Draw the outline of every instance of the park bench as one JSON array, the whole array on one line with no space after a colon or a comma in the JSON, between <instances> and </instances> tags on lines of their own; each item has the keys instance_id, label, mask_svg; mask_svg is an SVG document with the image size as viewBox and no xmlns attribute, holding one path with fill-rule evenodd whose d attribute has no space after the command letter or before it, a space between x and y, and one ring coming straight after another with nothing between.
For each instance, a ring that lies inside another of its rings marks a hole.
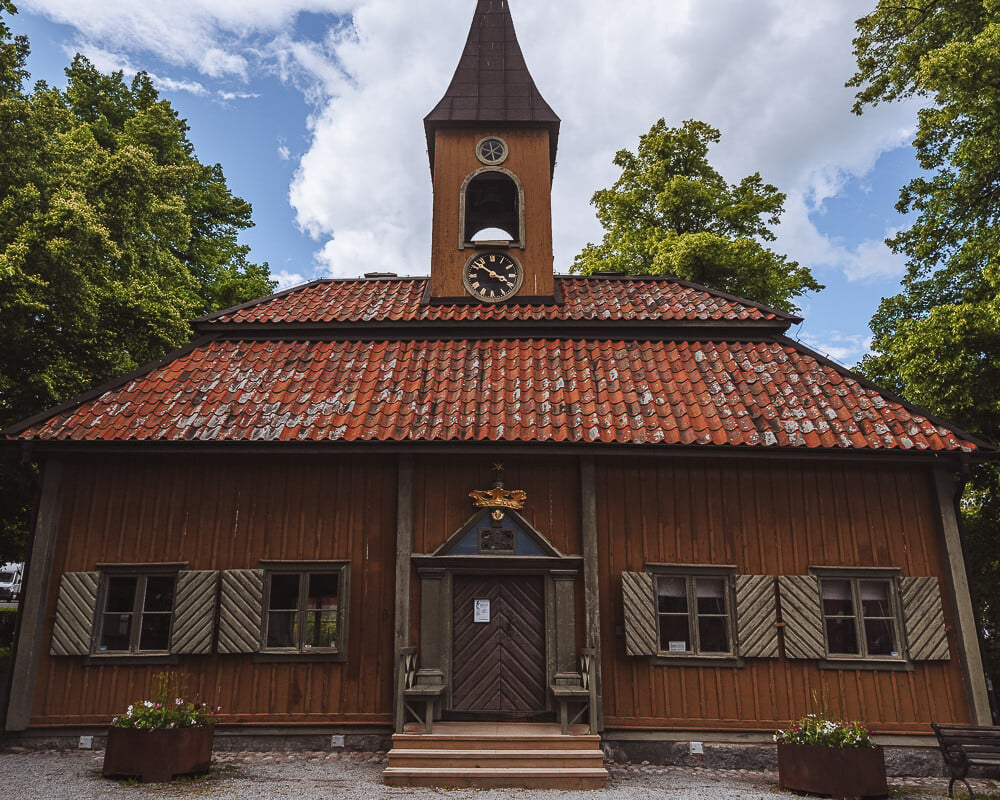
<instances>
[{"instance_id":1,"label":"park bench","mask_svg":"<svg viewBox=\"0 0 1000 800\"><path fill-rule=\"evenodd\" d=\"M1000 727L940 724L932 723L931 726L937 738L945 764L950 771L951 777L948 789L949 798L953 796L953 786L956 781L962 781L968 789L970 800L974 800L975 796L967 779L970 767L975 766L985 766L1000 767Z\"/></svg>"}]
</instances>

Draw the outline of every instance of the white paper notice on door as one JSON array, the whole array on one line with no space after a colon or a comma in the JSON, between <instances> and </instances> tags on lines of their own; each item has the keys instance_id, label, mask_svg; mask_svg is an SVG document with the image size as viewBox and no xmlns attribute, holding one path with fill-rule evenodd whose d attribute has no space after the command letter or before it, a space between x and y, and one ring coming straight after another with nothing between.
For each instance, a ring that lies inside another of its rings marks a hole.
<instances>
[{"instance_id":1,"label":"white paper notice on door","mask_svg":"<svg viewBox=\"0 0 1000 800\"><path fill-rule=\"evenodd\" d=\"M490 623L490 599L474 599L474 623Z\"/></svg>"}]
</instances>

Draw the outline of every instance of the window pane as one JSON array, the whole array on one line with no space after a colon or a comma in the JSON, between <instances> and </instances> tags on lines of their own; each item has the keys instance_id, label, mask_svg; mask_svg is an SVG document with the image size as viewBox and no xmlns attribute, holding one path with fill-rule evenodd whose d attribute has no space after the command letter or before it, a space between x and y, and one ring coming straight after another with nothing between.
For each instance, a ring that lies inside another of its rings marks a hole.
<instances>
[{"instance_id":1,"label":"window pane","mask_svg":"<svg viewBox=\"0 0 1000 800\"><path fill-rule=\"evenodd\" d=\"M107 651L126 652L131 648L131 630L133 615L137 577L109 577L105 611L103 615L99 651L103 652Z\"/></svg>"},{"instance_id":2,"label":"window pane","mask_svg":"<svg viewBox=\"0 0 1000 800\"><path fill-rule=\"evenodd\" d=\"M691 650L688 626L688 618L687 614L679 615L660 615L659 621L660 625L660 649L669 652L686 652Z\"/></svg>"},{"instance_id":3,"label":"window pane","mask_svg":"<svg viewBox=\"0 0 1000 800\"><path fill-rule=\"evenodd\" d=\"M169 647L169 640L171 616L169 613L152 613L143 615L138 649L146 651L166 651Z\"/></svg>"},{"instance_id":4,"label":"window pane","mask_svg":"<svg viewBox=\"0 0 1000 800\"><path fill-rule=\"evenodd\" d=\"M722 653L729 652L728 623L727 616L700 616L698 621L700 641L700 652L715 653Z\"/></svg>"},{"instance_id":5,"label":"window pane","mask_svg":"<svg viewBox=\"0 0 1000 800\"><path fill-rule=\"evenodd\" d=\"M308 607L312 609L336 609L338 604L338 593L339 573L314 573L309 575L309 584Z\"/></svg>"},{"instance_id":6,"label":"window pane","mask_svg":"<svg viewBox=\"0 0 1000 800\"><path fill-rule=\"evenodd\" d=\"M297 647L298 637L298 611L269 611L267 619L268 623L267 627L266 648L286 648Z\"/></svg>"},{"instance_id":7,"label":"window pane","mask_svg":"<svg viewBox=\"0 0 1000 800\"><path fill-rule=\"evenodd\" d=\"M131 623L132 615L127 613L117 613L111 614L105 613L103 617L102 631L99 649L103 651L128 651L130 644Z\"/></svg>"},{"instance_id":8,"label":"window pane","mask_svg":"<svg viewBox=\"0 0 1000 800\"><path fill-rule=\"evenodd\" d=\"M663 577L658 580L658 609L660 613L687 613L687 596L686 589L687 583L684 578L669 578Z\"/></svg>"},{"instance_id":9,"label":"window pane","mask_svg":"<svg viewBox=\"0 0 1000 800\"><path fill-rule=\"evenodd\" d=\"M109 577L108 582L108 588L106 612L134 612L135 593L137 578L133 576L129 577Z\"/></svg>"},{"instance_id":10,"label":"window pane","mask_svg":"<svg viewBox=\"0 0 1000 800\"><path fill-rule=\"evenodd\" d=\"M897 652L895 645L892 621L888 619L866 619L864 624L867 650L869 655L891 655Z\"/></svg>"},{"instance_id":11,"label":"window pane","mask_svg":"<svg viewBox=\"0 0 1000 800\"><path fill-rule=\"evenodd\" d=\"M338 620L336 611L310 611L307 616L306 647L336 648L337 644L336 638L337 634Z\"/></svg>"},{"instance_id":12,"label":"window pane","mask_svg":"<svg viewBox=\"0 0 1000 800\"><path fill-rule=\"evenodd\" d=\"M709 579L696 579L696 593L698 614L726 614L724 593L725 589L724 580L720 578L713 578Z\"/></svg>"},{"instance_id":13,"label":"window pane","mask_svg":"<svg viewBox=\"0 0 1000 800\"><path fill-rule=\"evenodd\" d=\"M824 614L828 616L853 616L854 612L850 580L822 580L822 594Z\"/></svg>"},{"instance_id":14,"label":"window pane","mask_svg":"<svg viewBox=\"0 0 1000 800\"><path fill-rule=\"evenodd\" d=\"M859 654L856 634L856 625L853 617L838 618L834 617L827 617L826 622L829 653L834 654Z\"/></svg>"},{"instance_id":15,"label":"window pane","mask_svg":"<svg viewBox=\"0 0 1000 800\"><path fill-rule=\"evenodd\" d=\"M885 581L861 581L860 586L862 605L862 612L865 617L892 617L892 612L889 597L889 584Z\"/></svg>"},{"instance_id":16,"label":"window pane","mask_svg":"<svg viewBox=\"0 0 1000 800\"><path fill-rule=\"evenodd\" d=\"M338 604L339 573L314 573L309 575L309 593L304 646L308 648L316 647L327 648L335 648L337 644Z\"/></svg>"},{"instance_id":17,"label":"window pane","mask_svg":"<svg viewBox=\"0 0 1000 800\"><path fill-rule=\"evenodd\" d=\"M298 610L299 598L299 582L300 576L296 574L272 574L271 579L269 601L269 608L273 610Z\"/></svg>"},{"instance_id":18,"label":"window pane","mask_svg":"<svg viewBox=\"0 0 1000 800\"><path fill-rule=\"evenodd\" d=\"M143 611L156 612L171 612L173 608L173 598L175 578L171 576L154 576L146 578L146 586L145 599Z\"/></svg>"}]
</instances>

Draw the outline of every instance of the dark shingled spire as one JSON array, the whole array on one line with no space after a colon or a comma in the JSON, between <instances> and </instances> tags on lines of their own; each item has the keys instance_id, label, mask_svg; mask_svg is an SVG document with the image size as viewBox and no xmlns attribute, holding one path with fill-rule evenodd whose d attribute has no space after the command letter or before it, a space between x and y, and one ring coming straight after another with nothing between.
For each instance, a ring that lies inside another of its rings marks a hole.
<instances>
[{"instance_id":1,"label":"dark shingled spire","mask_svg":"<svg viewBox=\"0 0 1000 800\"><path fill-rule=\"evenodd\" d=\"M529 72L517 39L507 0L479 0L468 38L458 66L448 89L443 98L424 120L432 169L434 161L434 130L439 127L464 125L480 122L545 127L550 130L551 156L554 165L560 120L539 92Z\"/></svg>"}]
</instances>

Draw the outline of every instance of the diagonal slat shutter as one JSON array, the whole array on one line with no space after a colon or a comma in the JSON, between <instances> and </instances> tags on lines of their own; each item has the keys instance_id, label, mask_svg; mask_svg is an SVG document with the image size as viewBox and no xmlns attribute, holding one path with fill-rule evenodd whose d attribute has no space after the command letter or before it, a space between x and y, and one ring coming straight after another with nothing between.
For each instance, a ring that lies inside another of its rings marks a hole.
<instances>
[{"instance_id":1,"label":"diagonal slat shutter","mask_svg":"<svg viewBox=\"0 0 1000 800\"><path fill-rule=\"evenodd\" d=\"M90 653L93 638L100 574L96 572L63 573L61 578L56 610L55 622L51 641L50 654L59 656L86 655Z\"/></svg>"},{"instance_id":2,"label":"diagonal slat shutter","mask_svg":"<svg viewBox=\"0 0 1000 800\"><path fill-rule=\"evenodd\" d=\"M212 640L215 624L215 616L218 575L216 571L185 571L178 572L177 579L175 607L170 652L181 654L210 654L212 647Z\"/></svg>"},{"instance_id":3,"label":"diagonal slat shutter","mask_svg":"<svg viewBox=\"0 0 1000 800\"><path fill-rule=\"evenodd\" d=\"M626 649L627 655L656 655L658 651L658 632L656 604L654 588L654 576L648 573L636 573L624 572L622 576Z\"/></svg>"},{"instance_id":4,"label":"diagonal slat shutter","mask_svg":"<svg viewBox=\"0 0 1000 800\"><path fill-rule=\"evenodd\" d=\"M252 653L260 650L263 606L263 570L228 570L223 573L219 622L218 651L222 653Z\"/></svg>"},{"instance_id":5,"label":"diagonal slat shutter","mask_svg":"<svg viewBox=\"0 0 1000 800\"><path fill-rule=\"evenodd\" d=\"M773 576L738 575L736 579L736 608L738 647L739 656L747 658L775 658L779 655L777 621L777 607Z\"/></svg>"},{"instance_id":6,"label":"diagonal slat shutter","mask_svg":"<svg viewBox=\"0 0 1000 800\"><path fill-rule=\"evenodd\" d=\"M780 576L778 580L782 620L784 624L784 651L787 658L802 659L821 659L825 657L824 624L820 594L819 577L808 576Z\"/></svg>"},{"instance_id":7,"label":"diagonal slat shutter","mask_svg":"<svg viewBox=\"0 0 1000 800\"><path fill-rule=\"evenodd\" d=\"M900 592L903 618L910 660L950 660L942 601L938 581L935 577L907 577L900 580Z\"/></svg>"}]
</instances>

